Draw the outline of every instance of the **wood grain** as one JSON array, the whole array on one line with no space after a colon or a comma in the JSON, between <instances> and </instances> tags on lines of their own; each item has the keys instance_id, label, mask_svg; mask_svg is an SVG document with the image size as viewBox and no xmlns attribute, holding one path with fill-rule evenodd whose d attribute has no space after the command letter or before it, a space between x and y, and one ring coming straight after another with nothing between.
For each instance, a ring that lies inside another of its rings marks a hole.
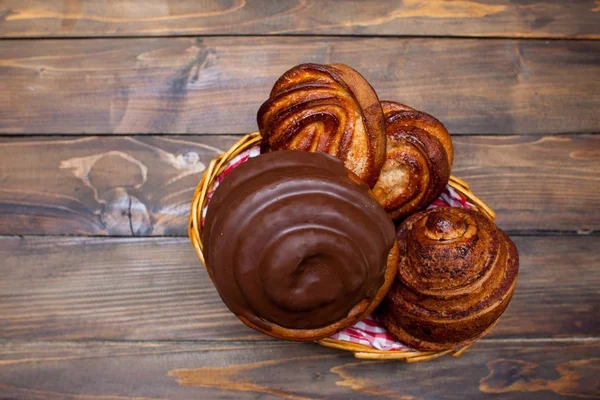
<instances>
[{"instance_id":1,"label":"wood grain","mask_svg":"<svg viewBox=\"0 0 600 400\"><path fill-rule=\"evenodd\" d=\"M244 325L224 306L188 240L183 238L152 238L136 239L114 238L14 238L0 240L0 323L0 339L71 339L152 340L268 340L266 336L256 333ZM596 308L600 301L600 254L596 251L600 243L600 236L585 237L513 237L520 252L521 265L517 290L507 311L490 336L496 338L584 337L597 334L600 328Z\"/></svg>"},{"instance_id":2,"label":"wood grain","mask_svg":"<svg viewBox=\"0 0 600 400\"><path fill-rule=\"evenodd\" d=\"M347 63L361 72L373 85L382 99L399 101L432 114L446 124L452 134L539 134L597 132L600 125L600 79L600 41L534 41L500 40L312 37L211 37L204 38L110 39L75 40L2 40L0 46L0 133L21 134L146 133L245 133L256 130L255 113L277 78L293 65L304 62L336 62Z\"/></svg>"},{"instance_id":3,"label":"wood grain","mask_svg":"<svg viewBox=\"0 0 600 400\"><path fill-rule=\"evenodd\" d=\"M600 177L600 136L575 135L571 136L518 136L454 137L455 153L455 163L452 173L468 182L473 192L497 213L496 223L503 229L511 231L521 231L554 230L575 232L581 234L589 234L600 230Z\"/></svg>"},{"instance_id":4,"label":"wood grain","mask_svg":"<svg viewBox=\"0 0 600 400\"><path fill-rule=\"evenodd\" d=\"M208 163L239 139L235 137L174 137L139 136L135 137L104 137L0 138L0 175L2 182L0 189L0 234L74 234L97 235L186 235L189 210L194 191Z\"/></svg>"},{"instance_id":5,"label":"wood grain","mask_svg":"<svg viewBox=\"0 0 600 400\"><path fill-rule=\"evenodd\" d=\"M441 0L345 1L342 8L333 0L287 0L274 2L242 1L149 0L140 8L136 3L90 0L6 0L0 6L0 37L136 36L173 35L270 35L274 34L379 35L478 36L551 38L561 37L578 38L600 38L600 7L595 0L569 1L558 0L548 1L537 0L523 1L461 0L449 2Z\"/></svg>"},{"instance_id":6,"label":"wood grain","mask_svg":"<svg viewBox=\"0 0 600 400\"><path fill-rule=\"evenodd\" d=\"M0 138L0 232L6 235L18 234L143 236L172 235L186 236L189 208L194 190L210 160L231 146L239 138L230 136L149 136ZM511 231L565 231L587 233L600 230L600 135L578 135L574 136L455 136L456 159L453 173L470 183L474 192L498 213L497 222L501 228Z\"/></svg>"},{"instance_id":7,"label":"wood grain","mask_svg":"<svg viewBox=\"0 0 600 400\"><path fill-rule=\"evenodd\" d=\"M410 365L400 362L379 362L356 360L350 354L309 343L300 344L277 342L255 344L237 343L72 343L66 342L0 343L0 397L14 399L162 399L171 398L184 399L213 398L302 400L307 399L436 399L493 398L514 399L569 399L598 398L600 366L600 339L580 341L481 341L459 358L445 357L428 363Z\"/></svg>"},{"instance_id":8,"label":"wood grain","mask_svg":"<svg viewBox=\"0 0 600 400\"><path fill-rule=\"evenodd\" d=\"M0 399L196 399L201 398L322 399L600 398L600 326L597 309L600 302L600 115L600 2L548 0L407 0L379 1L289 0L266 2L238 0L148 0L142 4L103 0L7 0L0 2L0 288ZM359 70L373 85L382 99L401 101L438 117L453 133L457 156L453 173L469 182L474 192L498 212L498 225L513 234L522 262L514 300L494 330L459 359L446 357L421 365L357 360L347 353L318 346L277 341L248 329L224 306L190 244L185 237L191 195L209 161L239 138L225 135L256 131L255 113L275 81L285 70L300 62L344 62Z\"/></svg>"}]
</instances>

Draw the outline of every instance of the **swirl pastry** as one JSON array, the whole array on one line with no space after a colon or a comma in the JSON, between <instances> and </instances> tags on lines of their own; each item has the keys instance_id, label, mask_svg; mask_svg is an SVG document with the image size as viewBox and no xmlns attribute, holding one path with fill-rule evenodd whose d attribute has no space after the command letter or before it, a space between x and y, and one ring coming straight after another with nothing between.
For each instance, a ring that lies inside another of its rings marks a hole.
<instances>
[{"instance_id":1,"label":"swirl pastry","mask_svg":"<svg viewBox=\"0 0 600 400\"><path fill-rule=\"evenodd\" d=\"M269 98L259 109L257 118L260 132L263 137L261 152L285 149L327 153L343 161L346 166L371 187L375 184L385 160L386 147L385 128L382 110L376 93L366 80L356 71L343 64L322 65L316 64L301 64L286 72L274 85Z\"/></svg>"},{"instance_id":2,"label":"swirl pastry","mask_svg":"<svg viewBox=\"0 0 600 400\"><path fill-rule=\"evenodd\" d=\"M393 223L370 193L368 187L350 172L339 160L324 154L293 151L279 151L261 155L246 162L226 176L216 190L208 207L202 239L208 269L223 301L246 325L277 338L301 341L316 339L330 335L354 323L372 311L386 294L396 274L397 248Z\"/></svg>"},{"instance_id":3,"label":"swirl pastry","mask_svg":"<svg viewBox=\"0 0 600 400\"><path fill-rule=\"evenodd\" d=\"M450 207L441 207L412 215L400 226L397 235L400 251L398 268L399 274L378 312L378 317L388 330L404 344L419 350L441 350L458 348L473 342L486 334L504 311L509 303L516 285L518 269L518 254L515 246L508 236L491 221L476 211Z\"/></svg>"},{"instance_id":4,"label":"swirl pastry","mask_svg":"<svg viewBox=\"0 0 600 400\"><path fill-rule=\"evenodd\" d=\"M453 160L453 147L449 133L439 121L430 115L395 102L381 101L386 123L387 147L386 160L373 192L380 203L393 219L404 217L424 208L439 196L448 181Z\"/></svg>"}]
</instances>

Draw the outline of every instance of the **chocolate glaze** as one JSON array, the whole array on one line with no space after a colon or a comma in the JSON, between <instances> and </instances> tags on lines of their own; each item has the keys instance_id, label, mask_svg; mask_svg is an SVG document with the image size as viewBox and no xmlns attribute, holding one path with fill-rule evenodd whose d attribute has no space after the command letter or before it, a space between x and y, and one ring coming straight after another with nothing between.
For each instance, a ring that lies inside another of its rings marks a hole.
<instances>
[{"instance_id":1,"label":"chocolate glaze","mask_svg":"<svg viewBox=\"0 0 600 400\"><path fill-rule=\"evenodd\" d=\"M268 332L272 324L291 329L314 329L326 326L346 317L357 304L373 298L383 284L388 256L395 240L394 226L384 211L370 194L367 186L352 179L341 161L325 154L283 150L261 155L246 162L227 175L216 190L208 208L203 235L203 241L207 265L221 297L231 311Z\"/></svg>"}]
</instances>

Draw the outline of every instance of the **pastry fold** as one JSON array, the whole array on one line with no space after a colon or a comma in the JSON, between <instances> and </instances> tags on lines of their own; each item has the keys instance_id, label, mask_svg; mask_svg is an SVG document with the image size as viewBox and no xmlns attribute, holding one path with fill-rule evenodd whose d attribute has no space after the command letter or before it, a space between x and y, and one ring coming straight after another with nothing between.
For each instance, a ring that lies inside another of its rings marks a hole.
<instances>
[{"instance_id":1,"label":"pastry fold","mask_svg":"<svg viewBox=\"0 0 600 400\"><path fill-rule=\"evenodd\" d=\"M476 211L451 207L441 207L415 214L407 219L398 229L399 255L398 276L377 313L379 318L389 331L403 343L418 350L442 350L458 348L471 343L487 333L506 308L513 294L516 285L518 269L518 252L512 240L490 220Z\"/></svg>"},{"instance_id":2,"label":"pastry fold","mask_svg":"<svg viewBox=\"0 0 600 400\"><path fill-rule=\"evenodd\" d=\"M278 79L270 93L270 97L260 108L257 115L258 126L263 139L261 146L261 152L285 149L327 153L341 160L345 166L371 187L375 185L385 160L386 148L385 126L381 106L375 92L368 82L356 71L343 64L322 65L318 64L301 64L291 69Z\"/></svg>"},{"instance_id":3,"label":"pastry fold","mask_svg":"<svg viewBox=\"0 0 600 400\"><path fill-rule=\"evenodd\" d=\"M453 160L453 148L450 136L443 124L430 115L398 103L387 101L381 102L386 122L387 150L385 162L373 192L380 203L394 220L406 216L423 209L439 196L448 182Z\"/></svg>"}]
</instances>

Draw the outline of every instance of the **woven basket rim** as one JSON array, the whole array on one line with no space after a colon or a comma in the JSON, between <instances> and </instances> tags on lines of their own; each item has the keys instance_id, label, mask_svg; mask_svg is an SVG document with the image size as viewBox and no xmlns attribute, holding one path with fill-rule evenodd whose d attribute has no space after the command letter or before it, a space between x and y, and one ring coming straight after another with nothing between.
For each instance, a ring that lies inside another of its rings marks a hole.
<instances>
[{"instance_id":1,"label":"woven basket rim","mask_svg":"<svg viewBox=\"0 0 600 400\"><path fill-rule=\"evenodd\" d=\"M225 152L211 161L205 171L195 191L191 205L188 232L190 240L200 260L207 270L212 281L210 269L206 267L201 238L202 234L202 211L208 199L207 195L213 185L214 181L223 171L231 160L244 151L260 143L261 137L259 132L254 132L244 136ZM395 350L380 350L364 345L328 338L324 338L316 341L319 345L353 352L355 357L363 359L398 360L404 360L410 363L431 360L448 354L457 357L461 355L470 347L472 343L461 348L439 351ZM494 221L497 214L471 192L468 184L459 178L450 175L448 184L463 196L471 203L484 215Z\"/></svg>"}]
</instances>

